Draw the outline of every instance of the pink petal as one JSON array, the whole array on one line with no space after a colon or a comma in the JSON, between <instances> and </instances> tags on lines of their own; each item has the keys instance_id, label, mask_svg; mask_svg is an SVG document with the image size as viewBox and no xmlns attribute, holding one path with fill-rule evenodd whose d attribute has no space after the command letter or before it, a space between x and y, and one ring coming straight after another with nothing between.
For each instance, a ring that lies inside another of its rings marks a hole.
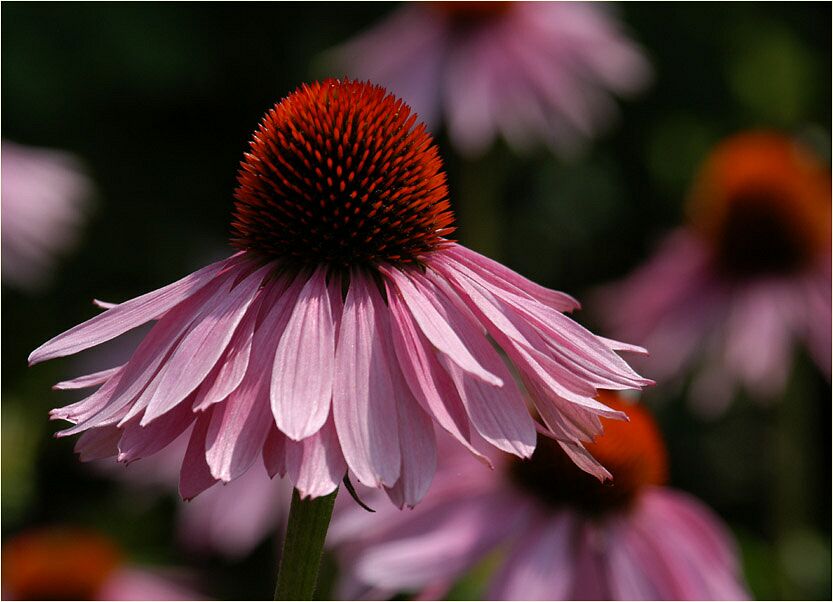
<instances>
[{"instance_id":1,"label":"pink petal","mask_svg":"<svg viewBox=\"0 0 833 602\"><path fill-rule=\"evenodd\" d=\"M570 295L544 287L527 279L501 264L459 244L453 244L447 249L446 254L452 257L455 261L471 270L483 280L515 294L523 294L559 311L569 312L581 308L580 303Z\"/></svg>"},{"instance_id":2,"label":"pink petal","mask_svg":"<svg viewBox=\"0 0 833 602\"><path fill-rule=\"evenodd\" d=\"M387 294L391 315L390 326L394 347L399 365L406 383L423 410L435 419L437 423L478 458L485 462L490 463L488 459L472 446L470 439L469 423L460 399L450 379L440 365L430 345L418 330L409 311L402 300L392 292L391 287L386 285Z\"/></svg>"},{"instance_id":3,"label":"pink petal","mask_svg":"<svg viewBox=\"0 0 833 602\"><path fill-rule=\"evenodd\" d=\"M402 461L399 481L387 491L392 502L401 508L406 505L412 508L420 501L427 492L433 478L436 467L437 452L432 418L420 406L408 387L396 361L390 361L390 367L398 418L398 428L400 443L400 452ZM391 358L395 358L393 350L389 345L387 352Z\"/></svg>"},{"instance_id":4,"label":"pink petal","mask_svg":"<svg viewBox=\"0 0 833 602\"><path fill-rule=\"evenodd\" d=\"M82 376L55 384L52 388L56 390L69 390L89 388L103 384L113 376L118 371L124 366L118 366L113 368L101 371L88 375Z\"/></svg>"},{"instance_id":5,"label":"pink petal","mask_svg":"<svg viewBox=\"0 0 833 602\"><path fill-rule=\"evenodd\" d=\"M269 477L274 478L277 474L281 477L285 476L286 472L286 449L288 441L287 437L274 425L272 425L263 448L263 462Z\"/></svg>"},{"instance_id":6,"label":"pink petal","mask_svg":"<svg viewBox=\"0 0 833 602\"><path fill-rule=\"evenodd\" d=\"M279 428L290 438L297 441L313 435L322 427L329 413L331 399L333 392L333 379L335 346L333 321L326 281L326 270L319 267L301 291L277 348L272 375L270 393L272 413Z\"/></svg>"},{"instance_id":7,"label":"pink petal","mask_svg":"<svg viewBox=\"0 0 833 602\"><path fill-rule=\"evenodd\" d=\"M426 292L420 289L406 275L395 269L385 269L384 271L388 277L395 285L399 295L407 306L416 322L427 339L440 351L464 370L492 385L499 386L503 384L500 378L484 369L471 354L450 326L437 311L426 296Z\"/></svg>"},{"instance_id":8,"label":"pink petal","mask_svg":"<svg viewBox=\"0 0 833 602\"><path fill-rule=\"evenodd\" d=\"M469 417L478 433L487 441L499 449L523 457L530 457L535 447L537 437L533 421L527 409L526 404L510 373L503 361L479 329L456 307L455 303L462 303L451 290L438 288L434 297L440 303L441 295L446 295L438 309L479 363L505 383L503 387L493 387L479 380L468 377L455 365L444 359L440 359L455 385Z\"/></svg>"},{"instance_id":9,"label":"pink petal","mask_svg":"<svg viewBox=\"0 0 833 602\"><path fill-rule=\"evenodd\" d=\"M222 401L238 387L244 378L249 363L252 343L257 317L260 311L265 294L261 294L254 301L233 336L224 355L198 389L194 401L194 411L202 411L214 404Z\"/></svg>"},{"instance_id":10,"label":"pink petal","mask_svg":"<svg viewBox=\"0 0 833 602\"><path fill-rule=\"evenodd\" d=\"M524 533L507 555L508 560L499 571L489 589L489 599L500 600L560 600L567 599L575 578L574 548L576 521L566 512L561 512L555 516L547 518L540 518L535 526Z\"/></svg>"},{"instance_id":11,"label":"pink petal","mask_svg":"<svg viewBox=\"0 0 833 602\"><path fill-rule=\"evenodd\" d=\"M439 579L458 576L482 560L486 554L523 524L528 508L514 494L489 492L491 493L448 499L421 512L419 506L410 519L387 531L380 542L359 553L355 560L355 571L362 580L383 588L408 589L421 588Z\"/></svg>"},{"instance_id":12,"label":"pink petal","mask_svg":"<svg viewBox=\"0 0 833 602\"><path fill-rule=\"evenodd\" d=\"M162 288L122 303L63 333L46 342L31 353L29 357L30 365L54 358L73 354L106 341L158 317L193 295L212 280L219 272L236 261L234 257L212 264L180 280Z\"/></svg>"},{"instance_id":13,"label":"pink petal","mask_svg":"<svg viewBox=\"0 0 833 602\"><path fill-rule=\"evenodd\" d=\"M162 420L157 421L145 426L140 425L140 421L136 418L125 424L123 428L123 435L119 443L119 452L118 461L128 463L154 454L165 448L190 427L195 418L189 402L175 408Z\"/></svg>"},{"instance_id":14,"label":"pink petal","mask_svg":"<svg viewBox=\"0 0 833 602\"><path fill-rule=\"evenodd\" d=\"M251 359L245 376L239 387L232 392L226 401L211 407L215 408L207 437L206 458L214 476L227 482L245 472L260 454L273 419L270 415L269 390L274 345L285 326L303 285L303 280L298 276L271 306L265 316L262 324L257 327L252 346ZM271 283L270 286L282 287L282 283Z\"/></svg>"},{"instance_id":15,"label":"pink petal","mask_svg":"<svg viewBox=\"0 0 833 602\"><path fill-rule=\"evenodd\" d=\"M198 417L192 432L182 464L180 472L179 491L181 497L187 501L219 482L212 475L206 460L206 437L214 408L210 408Z\"/></svg>"},{"instance_id":16,"label":"pink petal","mask_svg":"<svg viewBox=\"0 0 833 602\"><path fill-rule=\"evenodd\" d=\"M387 356L380 340L387 335L386 310L374 282L358 271L351 274L351 280L341 320L333 389L333 414L338 435L346 461L361 482L369 486L394 485L400 475L401 461L399 446L396 407Z\"/></svg>"},{"instance_id":17,"label":"pink petal","mask_svg":"<svg viewBox=\"0 0 833 602\"><path fill-rule=\"evenodd\" d=\"M223 354L250 305L263 279L274 266L268 265L256 271L232 289L234 271L230 273L228 282L206 306L195 321L194 325L177 346L165 363L156 379L159 383L149 401L142 420L143 425L166 413L190 394L200 385Z\"/></svg>"},{"instance_id":18,"label":"pink petal","mask_svg":"<svg viewBox=\"0 0 833 602\"><path fill-rule=\"evenodd\" d=\"M85 432L80 436L75 445L74 450L79 455L79 459L83 462L92 461L112 457L118 455L118 442L122 435L122 431L114 426L106 426L108 427L95 428Z\"/></svg>"},{"instance_id":19,"label":"pink petal","mask_svg":"<svg viewBox=\"0 0 833 602\"><path fill-rule=\"evenodd\" d=\"M150 331L140 344L122 371L118 372L100 389L86 400L90 408L103 404L97 412L75 426L62 432L67 435L76 433L91 427L113 423L116 416L120 419L124 416L124 412L143 392L156 374L170 350L175 344L184 331L186 331L207 300L215 292L214 285L203 287L200 291L169 311Z\"/></svg>"},{"instance_id":20,"label":"pink petal","mask_svg":"<svg viewBox=\"0 0 833 602\"><path fill-rule=\"evenodd\" d=\"M317 433L301 441L288 440L286 448L286 466L287 474L302 498L326 496L336 490L346 474L347 467L339 445L339 441L331 418Z\"/></svg>"}]
</instances>

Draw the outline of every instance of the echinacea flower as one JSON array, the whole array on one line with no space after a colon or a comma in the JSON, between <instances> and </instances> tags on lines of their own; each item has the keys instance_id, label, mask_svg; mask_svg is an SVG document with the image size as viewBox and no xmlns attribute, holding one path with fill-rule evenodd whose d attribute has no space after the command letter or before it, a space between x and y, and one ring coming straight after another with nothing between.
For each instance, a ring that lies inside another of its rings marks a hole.
<instances>
[{"instance_id":1,"label":"echinacea flower","mask_svg":"<svg viewBox=\"0 0 833 602\"><path fill-rule=\"evenodd\" d=\"M728 404L737 383L761 399L772 398L782 391L790 369L793 343L801 340L829 379L831 367L831 186L830 172L808 148L776 132L754 131L735 135L718 145L704 164L694 184L690 200L690 224L672 233L663 243L654 258L622 282L605 288L599 295L598 314L617 336L625 336L651 349L651 357L644 360L644 369L659 381L682 375L699 363L691 397L703 413L718 413Z\"/></svg>"},{"instance_id":2,"label":"echinacea flower","mask_svg":"<svg viewBox=\"0 0 833 602\"><path fill-rule=\"evenodd\" d=\"M332 62L349 75L374 80L406 100L427 123L436 124L441 113L452 141L461 153L479 155L501 134L514 148L523 149L541 141L563 154L574 152L583 141L598 134L615 114L614 94L627 95L639 91L649 78L650 68L638 47L624 35L608 7L595 3L569 2L414 2L396 10L388 19L332 52Z\"/></svg>"},{"instance_id":3,"label":"echinacea flower","mask_svg":"<svg viewBox=\"0 0 833 602\"><path fill-rule=\"evenodd\" d=\"M581 445L600 430L599 416L622 416L594 399L597 388L630 389L647 385L614 351L639 349L597 337L563 315L578 306L570 296L543 288L448 239L454 226L439 154L428 133L404 103L374 85L346 80L329 80L300 87L267 113L241 166L233 216L233 244L239 251L172 284L116 306L45 343L31 354L30 363L77 353L152 320L158 320L126 364L57 385L61 388L100 387L91 397L51 413L74 424L59 436L84 432L77 445L82 454L113 455L126 462L153 455L188 430L191 438L181 466L180 493L188 500L217 482L238 479L261 457L270 476L286 474L302 496L320 497L335 491L348 469L365 486L384 488L397 505L415 505L427 489L436 467L435 422L478 457L481 443L528 458L536 446L536 425L508 366L512 365L529 391L543 425L582 465L603 474Z\"/></svg>"},{"instance_id":4,"label":"echinacea flower","mask_svg":"<svg viewBox=\"0 0 833 602\"><path fill-rule=\"evenodd\" d=\"M8 600L194 600L203 599L201 595L168 570L142 568L128 563L119 547L109 539L93 531L72 527L49 527L23 532L4 542L2 556L2 596Z\"/></svg>"},{"instance_id":5,"label":"echinacea flower","mask_svg":"<svg viewBox=\"0 0 833 602\"><path fill-rule=\"evenodd\" d=\"M38 290L50 279L57 257L77 244L80 227L86 220L92 185L76 158L64 152L23 146L4 140L2 144L2 278L5 283L27 291Z\"/></svg>"},{"instance_id":6,"label":"echinacea flower","mask_svg":"<svg viewBox=\"0 0 833 602\"><path fill-rule=\"evenodd\" d=\"M490 558L495 570L483 599L510 600L616 600L747 599L731 537L718 518L697 499L664 486L668 466L661 436L649 414L642 407L625 403L612 393L602 393L600 401L627 414L631 423L608 422L604 434L587 448L612 474L612 482L602 483L578 468L556 443L542 435L532 459L524 460L502 455L493 473L450 446L443 454L432 489L414 511L398 511L387 506L372 516L354 507L343 507L333 520L329 542L337 548L344 573L340 587L345 600L360 597L384 598L401 591L417 591L423 599L438 599L466 572Z\"/></svg>"}]
</instances>

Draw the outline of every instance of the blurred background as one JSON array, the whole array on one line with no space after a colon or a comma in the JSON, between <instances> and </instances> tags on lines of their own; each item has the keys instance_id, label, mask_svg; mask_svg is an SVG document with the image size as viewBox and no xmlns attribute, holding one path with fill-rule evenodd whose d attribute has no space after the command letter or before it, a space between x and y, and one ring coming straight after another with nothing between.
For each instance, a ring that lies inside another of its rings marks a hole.
<instances>
[{"instance_id":1,"label":"blurred background","mask_svg":"<svg viewBox=\"0 0 833 602\"><path fill-rule=\"evenodd\" d=\"M47 421L47 411L79 397L49 389L55 382L86 372L75 360L59 360L27 370L26 357L38 344L94 314L92 298L120 301L161 286L227 253L228 222L238 163L263 112L302 82L333 75L321 54L382 19L396 7L387 3L180 4L176 3L4 3L2 10L2 138L21 144L68 151L81 162L94 190L77 245L61 257L49 282L34 289L2 285L2 539L42 525L65 524L92 528L109 536L135 564L179 567L207 595L218 599L270 597L279 542L272 537L241 558L192 553L175 544L177 500L174 489L131 488L77 461L72 440L51 438L58 425ZM456 153L441 126L435 131L448 170L452 201L482 188L491 191L500 231L488 220L461 220L459 240L497 258L532 279L585 300L598 286L623 277L649 257L663 234L684 221L684 202L697 167L720 139L750 127L775 127L802 138L830 166L831 10L829 3L634 3L614 7L628 32L644 49L655 75L642 94L622 103L617 121L577 156L566 161L543 148L519 156L500 142L484 160L501 169L471 172L470 163ZM685 401L685 387L650 394L669 447L672 485L700 497L727 521L739 542L746 578L756 598L831 598L831 410L829 382L801 350L784 393L771 404L757 404L740 393L725 413L711 420L697 416ZM94 369L114 365L113 356L128 354L115 343ZM321 595L325 598L334 567L326 564ZM592 313L584 310L576 319L598 329Z\"/></svg>"}]
</instances>

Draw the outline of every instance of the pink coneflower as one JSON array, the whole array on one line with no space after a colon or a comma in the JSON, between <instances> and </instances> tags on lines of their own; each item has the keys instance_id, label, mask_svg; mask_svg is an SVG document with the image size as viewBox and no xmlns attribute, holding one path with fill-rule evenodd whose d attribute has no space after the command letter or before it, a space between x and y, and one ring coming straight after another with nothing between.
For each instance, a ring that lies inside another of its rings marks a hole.
<instances>
[{"instance_id":1,"label":"pink coneflower","mask_svg":"<svg viewBox=\"0 0 833 602\"><path fill-rule=\"evenodd\" d=\"M28 291L37 290L49 280L57 256L68 250L77 243L79 230L86 218L92 185L84 174L77 159L64 152L27 147L3 140L2 146L2 277L4 282Z\"/></svg>"},{"instance_id":2,"label":"pink coneflower","mask_svg":"<svg viewBox=\"0 0 833 602\"><path fill-rule=\"evenodd\" d=\"M490 557L498 564L483 599L514 600L675 599L746 599L731 539L719 519L696 499L663 486L667 470L664 444L652 419L642 407L624 404L611 392L599 397L605 404L629 415L630 423L608 422L604 434L587 448L613 474L612 482L602 483L580 470L554 441L542 436L531 460L521 460L506 456L496 461L497 471L492 473L450 446L443 456L432 489L417 509L405 512L383 507L375 517L349 506L335 516L330 533L330 543L337 546L345 573L341 584L343 597L386 597L399 591L417 591L425 599L439 598L460 576Z\"/></svg>"},{"instance_id":3,"label":"pink coneflower","mask_svg":"<svg viewBox=\"0 0 833 602\"><path fill-rule=\"evenodd\" d=\"M4 543L2 557L2 598L9 600L194 600L203 599L202 595L160 570L153 570L132 565L126 561L122 552L114 542L95 532L75 527L50 527L25 532L17 535Z\"/></svg>"},{"instance_id":4,"label":"pink coneflower","mask_svg":"<svg viewBox=\"0 0 833 602\"><path fill-rule=\"evenodd\" d=\"M219 481L238 479L261 457L270 475L286 474L302 496L321 497L336 490L348 469L365 485L384 488L397 505L415 505L427 489L435 469L434 421L476 455L482 442L524 458L536 448L536 426L510 370L512 365L530 392L543 424L536 425L554 436L583 464L593 469L581 443L600 430L599 416L621 415L593 399L598 388L629 389L647 385L614 351L636 348L596 337L561 313L578 307L571 297L534 284L506 268L447 239L454 227L440 156L425 129L405 104L378 87L353 81L330 80L300 87L267 113L242 164L233 215L233 243L240 251L161 289L120 304L42 345L29 356L32 363L76 353L154 319L158 321L126 364L60 385L65 388L101 385L91 397L51 413L76 425L59 433L60 437L82 432L79 447L116 455L126 462L154 454L187 430L191 440L182 464L180 491L188 499Z\"/></svg>"},{"instance_id":5,"label":"pink coneflower","mask_svg":"<svg viewBox=\"0 0 833 602\"><path fill-rule=\"evenodd\" d=\"M427 123L436 123L441 112L454 145L465 154L481 154L500 134L514 147L521 149L541 140L560 153L569 153L584 140L594 136L616 115L612 94L630 94L644 87L650 70L639 48L623 34L606 5L572 2L418 2L397 9L386 21L334 51L332 61L351 75L376 81L407 100Z\"/></svg>"},{"instance_id":6,"label":"pink coneflower","mask_svg":"<svg viewBox=\"0 0 833 602\"><path fill-rule=\"evenodd\" d=\"M695 181L690 201L690 224L669 235L654 258L621 283L608 288L600 295L599 312L617 336L626 336L649 347L652 353L644 368L660 381L685 373L695 362L701 363L692 391L699 410L710 413L720 412L730 400L737 382L759 398L771 398L783 389L789 371L794 340L803 340L817 363L829 378L831 366L831 185L829 172L809 149L775 132L746 132L727 139L714 150Z\"/></svg>"}]
</instances>

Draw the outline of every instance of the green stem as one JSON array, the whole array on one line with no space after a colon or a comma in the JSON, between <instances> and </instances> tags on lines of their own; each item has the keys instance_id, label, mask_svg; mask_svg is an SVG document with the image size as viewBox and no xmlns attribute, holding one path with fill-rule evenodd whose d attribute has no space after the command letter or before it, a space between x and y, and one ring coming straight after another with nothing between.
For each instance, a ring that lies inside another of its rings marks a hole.
<instances>
[{"instance_id":1,"label":"green stem","mask_svg":"<svg viewBox=\"0 0 833 602\"><path fill-rule=\"evenodd\" d=\"M292 499L283 550L279 568L274 600L312 600L316 585L323 551L324 542L332 515L333 507L338 491L338 488L328 496L302 500L297 490L293 490Z\"/></svg>"}]
</instances>

